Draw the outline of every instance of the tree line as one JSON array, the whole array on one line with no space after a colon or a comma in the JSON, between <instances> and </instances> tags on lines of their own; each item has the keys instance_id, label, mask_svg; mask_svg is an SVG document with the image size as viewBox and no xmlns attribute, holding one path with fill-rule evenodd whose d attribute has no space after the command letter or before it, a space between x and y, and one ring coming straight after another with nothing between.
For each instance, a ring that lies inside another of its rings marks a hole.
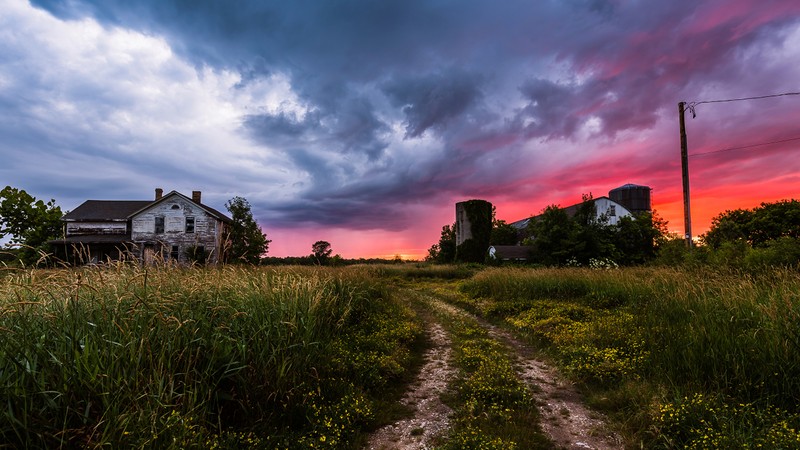
<instances>
[{"instance_id":1,"label":"tree line","mask_svg":"<svg viewBox=\"0 0 800 450\"><path fill-rule=\"evenodd\" d=\"M490 245L524 245L529 249L527 263L548 266L590 266L596 262L627 266L653 263L669 265L694 264L706 264L750 269L773 265L796 266L800 263L800 202L794 199L762 204L756 208L728 210L715 216L708 231L702 235L693 248L689 248L683 238L668 232L667 222L655 212L644 212L617 218L616 224L611 224L608 216L596 213L596 207L591 195L583 195L583 201L572 215L558 205L550 205L530 220L525 230L519 230L502 220L497 220L493 211ZM456 224L442 226L439 242L430 247L426 260L441 263L457 262L456 241Z\"/></svg>"}]
</instances>

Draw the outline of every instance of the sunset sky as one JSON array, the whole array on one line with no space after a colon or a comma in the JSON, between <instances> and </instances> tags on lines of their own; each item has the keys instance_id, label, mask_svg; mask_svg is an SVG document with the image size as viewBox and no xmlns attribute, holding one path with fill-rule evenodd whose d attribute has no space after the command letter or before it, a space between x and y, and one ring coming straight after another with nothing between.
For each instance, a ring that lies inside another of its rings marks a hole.
<instances>
[{"instance_id":1,"label":"sunset sky","mask_svg":"<svg viewBox=\"0 0 800 450\"><path fill-rule=\"evenodd\" d=\"M438 239L442 225L454 222L454 203L476 197L494 203L498 218L511 222L535 214L550 204L573 205L587 192L599 197L627 182L652 186L653 206L674 231L682 233L683 219L677 103L800 92L800 2L795 0L638 1L592 0L533 1L405 0L180 1L174 0L0 0L0 186L11 185L71 210L87 199L149 200L156 187L188 194L201 189L204 203L224 211L225 202L235 196L245 197L270 240L270 256L307 255L316 240L327 240L342 257L422 257ZM704 233L714 214L800 195L800 94L765 99L697 105L695 118L687 117L688 144L690 160L694 234Z\"/></svg>"}]
</instances>

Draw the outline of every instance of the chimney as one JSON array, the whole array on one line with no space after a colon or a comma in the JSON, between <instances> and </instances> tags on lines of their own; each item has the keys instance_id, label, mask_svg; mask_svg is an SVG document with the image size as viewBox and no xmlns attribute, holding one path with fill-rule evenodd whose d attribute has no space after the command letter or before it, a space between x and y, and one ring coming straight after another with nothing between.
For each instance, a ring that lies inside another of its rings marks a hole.
<instances>
[{"instance_id":1,"label":"chimney","mask_svg":"<svg viewBox=\"0 0 800 450\"><path fill-rule=\"evenodd\" d=\"M192 201L198 204L202 203L201 202L201 191L192 191Z\"/></svg>"},{"instance_id":2,"label":"chimney","mask_svg":"<svg viewBox=\"0 0 800 450\"><path fill-rule=\"evenodd\" d=\"M155 199L156 201L161 199L163 195L163 189L161 188L155 188Z\"/></svg>"}]
</instances>

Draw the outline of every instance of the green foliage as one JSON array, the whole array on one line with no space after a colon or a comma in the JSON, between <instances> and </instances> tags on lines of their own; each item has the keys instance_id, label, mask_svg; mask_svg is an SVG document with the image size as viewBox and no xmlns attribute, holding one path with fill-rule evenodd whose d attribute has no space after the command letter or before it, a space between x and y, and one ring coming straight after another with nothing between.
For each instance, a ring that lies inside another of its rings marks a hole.
<instances>
[{"instance_id":1,"label":"green foliage","mask_svg":"<svg viewBox=\"0 0 800 450\"><path fill-rule=\"evenodd\" d=\"M482 263L485 259L491 236L492 228L492 205L488 201L474 199L462 203L464 210L470 223L471 238L466 240L456 247L455 259L459 261L466 262Z\"/></svg>"},{"instance_id":2,"label":"green foliage","mask_svg":"<svg viewBox=\"0 0 800 450\"><path fill-rule=\"evenodd\" d=\"M452 280L457 279L467 279L474 275L477 270L473 267L461 264L457 265L446 265L423 263L416 263L414 264L392 265L387 264L375 265L369 268L368 271L376 276L383 277L398 278L411 280L430 279Z\"/></svg>"},{"instance_id":3,"label":"green foliage","mask_svg":"<svg viewBox=\"0 0 800 450\"><path fill-rule=\"evenodd\" d=\"M748 210L728 210L714 218L710 229L703 237L704 242L715 250L725 243L741 240L756 248L765 246L769 242L783 237L800 238L800 201L792 199L769 203L763 203L758 207Z\"/></svg>"},{"instance_id":4,"label":"green foliage","mask_svg":"<svg viewBox=\"0 0 800 450\"><path fill-rule=\"evenodd\" d=\"M800 448L800 414L793 414L779 408L751 403L736 403L721 397L696 393L690 396L684 396L678 400L660 405L656 423L659 434L658 448L709 449L756 448L783 449Z\"/></svg>"},{"instance_id":5,"label":"green foliage","mask_svg":"<svg viewBox=\"0 0 800 450\"><path fill-rule=\"evenodd\" d=\"M488 247L488 242L486 245L475 239L467 239L456 247L456 260L460 262L481 263L485 260Z\"/></svg>"},{"instance_id":6,"label":"green foliage","mask_svg":"<svg viewBox=\"0 0 800 450\"><path fill-rule=\"evenodd\" d=\"M533 261L546 265L562 265L575 256L578 251L577 237L579 232L579 226L570 218L566 212L557 205L550 205L544 209L540 215L529 223L529 234L533 236L533 240L529 243L533 246Z\"/></svg>"},{"instance_id":7,"label":"green foliage","mask_svg":"<svg viewBox=\"0 0 800 450\"><path fill-rule=\"evenodd\" d=\"M61 220L62 212L53 199L46 203L30 195L26 191L7 186L0 191L0 238L11 236L11 244L16 244L21 246L17 256L25 264L34 264L40 259L42 255L48 253L49 249L47 242L57 238L63 234Z\"/></svg>"},{"instance_id":8,"label":"green foliage","mask_svg":"<svg viewBox=\"0 0 800 450\"><path fill-rule=\"evenodd\" d=\"M632 217L627 216L619 218L612 235L612 241L617 251L617 262L623 265L637 265L646 263L655 259L658 255L661 245L666 242L668 233L667 228L667 222L654 212L641 212Z\"/></svg>"},{"instance_id":9,"label":"green foliage","mask_svg":"<svg viewBox=\"0 0 800 450\"><path fill-rule=\"evenodd\" d=\"M312 246L312 257L318 265L327 265L329 261L330 257L332 253L331 244L326 241L316 241Z\"/></svg>"},{"instance_id":10,"label":"green foliage","mask_svg":"<svg viewBox=\"0 0 800 450\"><path fill-rule=\"evenodd\" d=\"M660 430L655 439L669 448L745 448L796 448L799 411L796 400L800 394L800 336L796 325L800 317L800 280L795 269L765 269L754 275L698 269L639 268L602 271L583 269L494 270L482 272L462 284L462 289L471 296L471 309L502 320L544 347L576 379L592 386L607 405L618 405L611 413L638 426L630 432L648 440L642 431L650 427ZM710 407L683 400L662 410L683 416L679 418L652 412L649 406L654 400L669 405L662 397L666 391L678 398L690 398L699 392L710 393L716 399ZM712 424L704 414L719 416Z\"/></svg>"},{"instance_id":11,"label":"green foliage","mask_svg":"<svg viewBox=\"0 0 800 450\"><path fill-rule=\"evenodd\" d=\"M516 245L518 241L517 229L503 220L494 220L490 238L490 245Z\"/></svg>"},{"instance_id":12,"label":"green foliage","mask_svg":"<svg viewBox=\"0 0 800 450\"><path fill-rule=\"evenodd\" d=\"M666 222L654 213L641 213L633 217L620 217L616 225L609 225L607 217L603 215L597 216L595 203L590 194L584 196L573 217L557 205L548 206L542 213L529 223L528 234L532 237L525 242L533 246L532 261L549 266L589 266L592 261L608 261L623 265L640 265L656 258L659 245L666 239Z\"/></svg>"},{"instance_id":13,"label":"green foliage","mask_svg":"<svg viewBox=\"0 0 800 450\"><path fill-rule=\"evenodd\" d=\"M702 237L705 244L713 248L717 248L726 242L733 242L741 240L748 241L750 223L753 217L753 211L740 209L726 211L713 218L711 226L708 232Z\"/></svg>"},{"instance_id":14,"label":"green foliage","mask_svg":"<svg viewBox=\"0 0 800 450\"><path fill-rule=\"evenodd\" d=\"M99 447L186 448L308 448L311 441L324 448L352 448L356 432L371 422L376 403L384 401L388 387L400 377L408 363L408 345L421 333L409 310L387 296L385 288L358 269L343 271L293 268L279 271L229 266L219 270L160 267L156 269L122 265L111 268L51 271L17 271L0 278L0 405L0 441L13 448Z\"/></svg>"},{"instance_id":15,"label":"green foliage","mask_svg":"<svg viewBox=\"0 0 800 450\"><path fill-rule=\"evenodd\" d=\"M456 234L455 230L456 224L451 225L446 225L442 227L440 239L438 243L433 245L428 251L427 261L442 263L451 263L455 261L456 253Z\"/></svg>"},{"instance_id":16,"label":"green foliage","mask_svg":"<svg viewBox=\"0 0 800 450\"><path fill-rule=\"evenodd\" d=\"M229 247L226 252L226 260L230 262L240 262L252 264L258 264L262 255L267 254L270 241L262 231L252 216L251 206L247 200L237 196L227 202L226 207L231 214L232 223L229 230L228 239Z\"/></svg>"}]
</instances>

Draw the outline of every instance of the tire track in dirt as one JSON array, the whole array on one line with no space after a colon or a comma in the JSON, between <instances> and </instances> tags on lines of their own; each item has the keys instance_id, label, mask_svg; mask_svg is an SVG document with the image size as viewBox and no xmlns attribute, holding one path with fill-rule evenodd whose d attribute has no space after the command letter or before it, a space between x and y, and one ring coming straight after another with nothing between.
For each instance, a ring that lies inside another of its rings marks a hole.
<instances>
[{"instance_id":1,"label":"tire track in dirt","mask_svg":"<svg viewBox=\"0 0 800 450\"><path fill-rule=\"evenodd\" d=\"M601 414L590 411L583 403L580 394L570 382L560 375L559 371L537 358L534 350L507 331L491 324L482 319L448 303L438 302L440 307L455 315L466 315L485 328L491 337L512 348L518 361L518 375L532 388L541 417L541 427L559 449L583 449L606 450L624 448L621 438L614 433L609 431L604 418Z\"/></svg>"},{"instance_id":2,"label":"tire track in dirt","mask_svg":"<svg viewBox=\"0 0 800 450\"><path fill-rule=\"evenodd\" d=\"M425 353L423 366L409 389L400 401L404 404L414 408L413 416L383 427L372 434L365 448L371 450L406 449L428 449L434 438L442 434L449 428L451 409L442 403L440 396L447 390L449 381L457 374L451 363L452 344L443 326L430 320L426 330L431 346Z\"/></svg>"}]
</instances>

